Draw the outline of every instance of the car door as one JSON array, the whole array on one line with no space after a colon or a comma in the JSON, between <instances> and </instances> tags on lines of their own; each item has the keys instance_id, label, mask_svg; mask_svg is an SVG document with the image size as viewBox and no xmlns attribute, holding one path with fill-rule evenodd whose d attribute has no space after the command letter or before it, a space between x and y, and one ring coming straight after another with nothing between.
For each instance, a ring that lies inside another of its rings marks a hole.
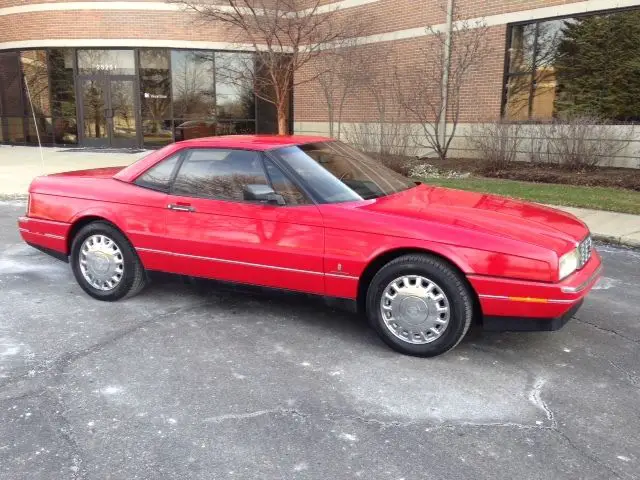
<instances>
[{"instance_id":1,"label":"car door","mask_svg":"<svg viewBox=\"0 0 640 480\"><path fill-rule=\"evenodd\" d=\"M324 293L323 257L324 251L324 232L321 212L284 175L275 164L267 163L262 152L230 149L195 148L185 150L167 198L166 233L161 253L164 270L187 275L322 294ZM272 187L280 191L285 204L281 205L252 201L247 193L247 185Z\"/></svg>"},{"instance_id":2,"label":"car door","mask_svg":"<svg viewBox=\"0 0 640 480\"><path fill-rule=\"evenodd\" d=\"M117 209L119 224L131 242L137 249L144 265L146 259L142 249L154 249L165 236L165 222L167 199L173 173L177 168L180 158L180 152L170 155L142 174L134 181L135 187L127 186ZM123 183L123 190L127 184Z\"/></svg>"}]
</instances>

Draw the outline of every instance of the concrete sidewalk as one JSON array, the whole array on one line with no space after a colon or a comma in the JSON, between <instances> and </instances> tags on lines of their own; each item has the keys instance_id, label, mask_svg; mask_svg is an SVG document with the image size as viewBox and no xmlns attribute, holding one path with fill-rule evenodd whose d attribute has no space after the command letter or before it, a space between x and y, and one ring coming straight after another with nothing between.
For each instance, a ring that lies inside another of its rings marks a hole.
<instances>
[{"instance_id":1,"label":"concrete sidewalk","mask_svg":"<svg viewBox=\"0 0 640 480\"><path fill-rule=\"evenodd\" d=\"M550 207L559 209L565 211L574 215L583 221L590 229L594 238L605 241L629 246L640 247L640 216L628 214L578 208L549 205Z\"/></svg>"},{"instance_id":2,"label":"concrete sidewalk","mask_svg":"<svg viewBox=\"0 0 640 480\"><path fill-rule=\"evenodd\" d=\"M34 177L42 175L67 171L112 166L124 166L128 165L150 152L137 150L128 151L122 150L113 151L77 148L43 148L44 163L41 158L39 149L35 147L13 146L0 145L0 196L15 196L26 195L30 183Z\"/></svg>"},{"instance_id":3,"label":"concrete sidewalk","mask_svg":"<svg viewBox=\"0 0 640 480\"><path fill-rule=\"evenodd\" d=\"M35 147L0 146L0 197L18 197L26 195L30 182L35 176L79 169L129 165L149 152L143 151L114 151L74 148L43 148L44 166L41 159L39 149ZM610 212L568 207L551 206L573 214L585 222L589 227L595 238L621 244L640 247L640 216Z\"/></svg>"}]
</instances>

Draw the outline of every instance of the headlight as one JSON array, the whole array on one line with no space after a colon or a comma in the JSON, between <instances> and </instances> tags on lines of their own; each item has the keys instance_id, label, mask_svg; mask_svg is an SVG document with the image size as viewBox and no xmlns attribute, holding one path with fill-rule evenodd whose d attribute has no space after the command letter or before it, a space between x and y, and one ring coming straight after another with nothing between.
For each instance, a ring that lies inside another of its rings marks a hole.
<instances>
[{"instance_id":1,"label":"headlight","mask_svg":"<svg viewBox=\"0 0 640 480\"><path fill-rule=\"evenodd\" d=\"M559 261L559 279L561 280L565 278L571 274L578 269L580 262L580 253L578 247L570 252L562 256Z\"/></svg>"}]
</instances>

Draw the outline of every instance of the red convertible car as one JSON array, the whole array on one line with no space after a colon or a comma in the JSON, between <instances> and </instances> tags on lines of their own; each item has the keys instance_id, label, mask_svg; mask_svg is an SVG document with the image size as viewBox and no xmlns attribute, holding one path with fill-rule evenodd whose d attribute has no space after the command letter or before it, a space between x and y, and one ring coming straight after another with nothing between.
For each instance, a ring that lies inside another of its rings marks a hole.
<instances>
[{"instance_id":1,"label":"red convertible car","mask_svg":"<svg viewBox=\"0 0 640 480\"><path fill-rule=\"evenodd\" d=\"M27 214L19 220L19 229L25 242L70 263L79 285L95 299L113 301L138 292L147 284L149 270L315 294L362 311L383 340L395 350L411 355L434 356L456 347L474 321L491 330L557 330L575 313L601 273L601 259L593 247L587 227L573 216L553 209L489 195L439 188L411 181L341 142L318 137L229 136L192 140L169 145L124 168L105 168L38 177L31 183Z\"/></svg>"}]
</instances>

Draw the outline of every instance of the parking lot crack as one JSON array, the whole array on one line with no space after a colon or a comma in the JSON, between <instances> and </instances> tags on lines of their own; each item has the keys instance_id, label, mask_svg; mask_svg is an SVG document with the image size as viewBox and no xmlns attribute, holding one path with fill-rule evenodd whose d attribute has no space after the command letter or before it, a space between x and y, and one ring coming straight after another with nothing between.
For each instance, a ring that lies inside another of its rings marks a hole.
<instances>
[{"instance_id":1,"label":"parking lot crack","mask_svg":"<svg viewBox=\"0 0 640 480\"><path fill-rule=\"evenodd\" d=\"M530 394L530 400L545 412L548 420L551 422L550 426L542 427L557 433L562 437L571 448L613 474L617 478L622 478L620 474L604 463L600 459L581 448L577 445L560 429L559 424L554 413L542 397L542 389L547 381L543 378L538 378L534 383L533 387Z\"/></svg>"},{"instance_id":2,"label":"parking lot crack","mask_svg":"<svg viewBox=\"0 0 640 480\"><path fill-rule=\"evenodd\" d=\"M74 480L80 480L86 478L87 471L84 465L82 451L76 439L71 423L66 416L66 408L61 399L52 392L48 392L48 396L51 400L51 410L50 421L56 425L61 436L70 449L71 465L68 467L71 473L70 477Z\"/></svg>"},{"instance_id":3,"label":"parking lot crack","mask_svg":"<svg viewBox=\"0 0 640 480\"><path fill-rule=\"evenodd\" d=\"M623 374L630 384L637 388L640 388L640 383L635 375L628 371L624 368L616 363L610 360L607 360L609 364L621 373Z\"/></svg>"},{"instance_id":4,"label":"parking lot crack","mask_svg":"<svg viewBox=\"0 0 640 480\"><path fill-rule=\"evenodd\" d=\"M118 331L83 349L65 353L56 359L45 363L39 368L35 369L36 375L28 371L7 378L0 382L0 389L4 388L21 381L32 381L30 380L42 381L41 375L48 374L49 376L48 380L63 373L67 367L80 359L104 350L104 349L137 332L148 325L161 321L162 319L197 309L208 303L205 301L193 305L189 305L181 307L175 307L124 329Z\"/></svg>"},{"instance_id":5,"label":"parking lot crack","mask_svg":"<svg viewBox=\"0 0 640 480\"><path fill-rule=\"evenodd\" d=\"M433 426L425 429L426 432L436 432L442 430L453 430L463 428L513 428L521 430L554 430L552 426L538 425L522 424L514 422L489 422L485 423L479 422L461 422L459 423L452 423Z\"/></svg>"},{"instance_id":6,"label":"parking lot crack","mask_svg":"<svg viewBox=\"0 0 640 480\"><path fill-rule=\"evenodd\" d=\"M551 429L561 437L562 437L567 444L575 451L584 457L590 460L601 467L609 472L616 478L636 478L624 472L621 473L615 470L595 456L577 445L568 436L558 428Z\"/></svg>"},{"instance_id":7,"label":"parking lot crack","mask_svg":"<svg viewBox=\"0 0 640 480\"><path fill-rule=\"evenodd\" d=\"M598 330L617 336L635 344L640 345L640 341L633 338L627 336L615 330L603 327L591 322L575 317L574 320L580 323L588 325Z\"/></svg>"}]
</instances>

